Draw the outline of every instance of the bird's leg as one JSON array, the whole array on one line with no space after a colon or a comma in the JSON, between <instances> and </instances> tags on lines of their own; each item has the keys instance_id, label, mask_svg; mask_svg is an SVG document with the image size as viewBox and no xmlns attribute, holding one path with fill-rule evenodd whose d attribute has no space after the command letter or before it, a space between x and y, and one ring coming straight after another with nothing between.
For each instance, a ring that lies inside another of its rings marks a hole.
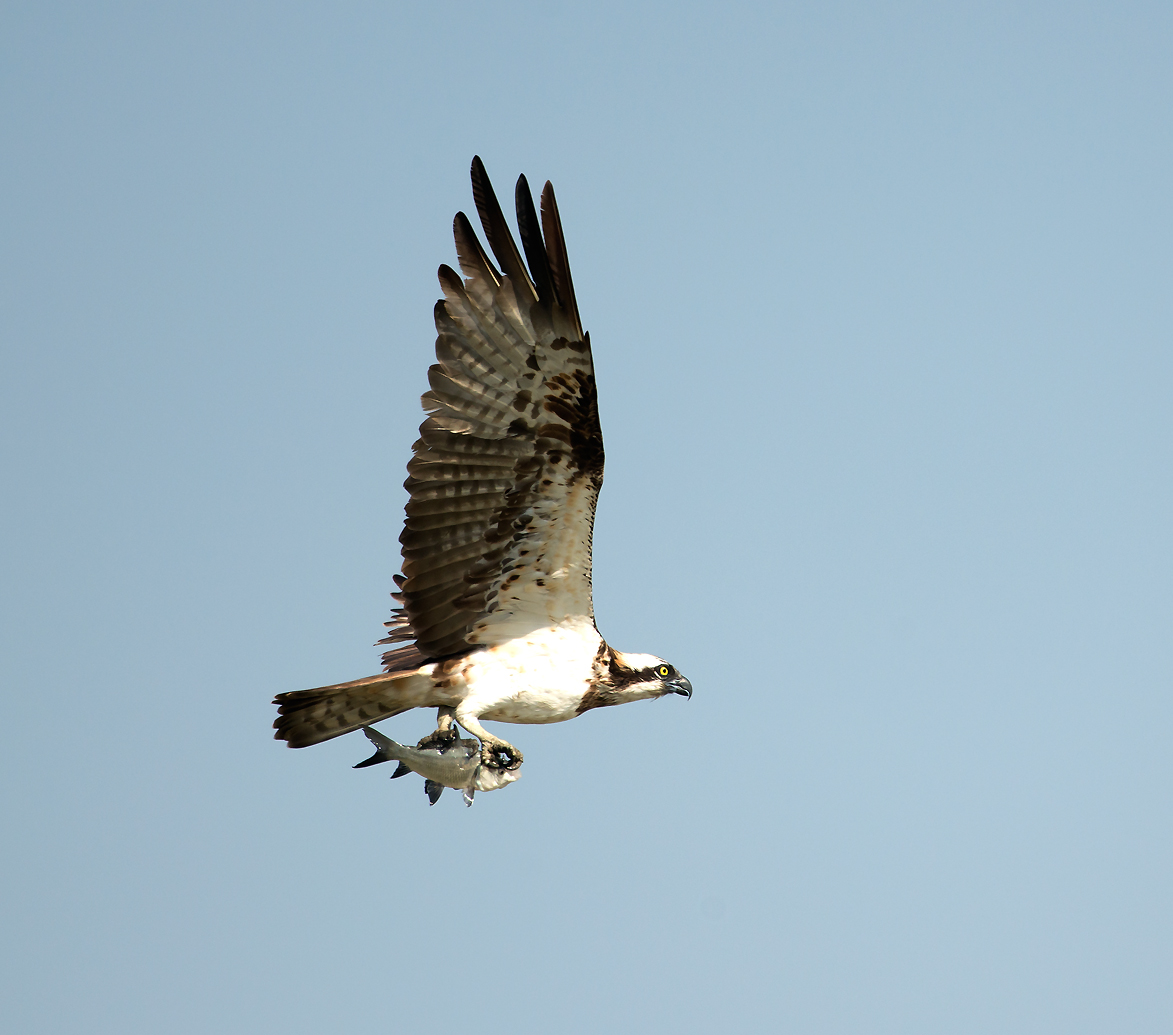
<instances>
[{"instance_id":1,"label":"bird's leg","mask_svg":"<svg viewBox=\"0 0 1173 1035\"><path fill-rule=\"evenodd\" d=\"M455 713L453 708L441 705L438 709L437 722L437 729L431 734L421 739L417 744L418 749L435 748L443 749L450 744L457 738L458 732L454 727Z\"/></svg>"},{"instance_id":2,"label":"bird's leg","mask_svg":"<svg viewBox=\"0 0 1173 1035\"><path fill-rule=\"evenodd\" d=\"M481 763L492 769L517 770L523 762L523 754L506 741L494 736L484 729L473 716L459 716L458 723L481 741Z\"/></svg>"}]
</instances>

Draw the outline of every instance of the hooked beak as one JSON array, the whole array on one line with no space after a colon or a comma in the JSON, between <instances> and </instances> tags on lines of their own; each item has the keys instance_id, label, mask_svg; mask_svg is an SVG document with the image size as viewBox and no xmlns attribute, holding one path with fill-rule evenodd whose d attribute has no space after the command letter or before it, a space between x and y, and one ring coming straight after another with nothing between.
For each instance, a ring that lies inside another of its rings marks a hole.
<instances>
[{"instance_id":1,"label":"hooked beak","mask_svg":"<svg viewBox=\"0 0 1173 1035\"><path fill-rule=\"evenodd\" d=\"M690 682L687 678L681 676L670 681L665 684L669 691L672 693L691 698L693 688Z\"/></svg>"}]
</instances>

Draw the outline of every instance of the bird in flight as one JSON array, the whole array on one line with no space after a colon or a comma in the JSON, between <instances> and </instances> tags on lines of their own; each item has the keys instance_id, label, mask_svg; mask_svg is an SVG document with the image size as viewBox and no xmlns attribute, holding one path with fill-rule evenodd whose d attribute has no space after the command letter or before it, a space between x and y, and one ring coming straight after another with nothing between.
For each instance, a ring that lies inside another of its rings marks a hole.
<instances>
[{"instance_id":1,"label":"bird in flight","mask_svg":"<svg viewBox=\"0 0 1173 1035\"><path fill-rule=\"evenodd\" d=\"M541 195L540 219L525 177L519 177L515 198L522 257L479 157L473 158L471 173L474 200L496 267L484 251L467 216L456 214L453 234L463 277L445 264L438 271L444 297L435 305L436 357L422 402L426 415L408 467L406 517L402 536L402 575L395 576L397 604L382 643L405 644L383 654L383 673L345 683L279 694L275 737L294 749L314 745L416 707L438 708L438 727L420 746L438 746L457 738L455 723L480 740L482 766L515 771L524 759L520 750L483 728L482 722L547 723L569 720L591 709L674 694L691 697L692 685L674 666L657 656L617 651L602 638L595 624L592 597L592 530L605 464L589 335L582 330L554 190L548 181Z\"/></svg>"}]
</instances>

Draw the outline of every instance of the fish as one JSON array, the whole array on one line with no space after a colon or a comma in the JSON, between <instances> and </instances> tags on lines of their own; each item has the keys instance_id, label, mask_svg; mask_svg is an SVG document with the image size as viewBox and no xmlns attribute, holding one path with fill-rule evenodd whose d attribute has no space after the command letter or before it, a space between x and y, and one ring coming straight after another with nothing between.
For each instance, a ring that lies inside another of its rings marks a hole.
<instances>
[{"instance_id":1,"label":"fish","mask_svg":"<svg viewBox=\"0 0 1173 1035\"><path fill-rule=\"evenodd\" d=\"M414 771L425 778L425 792L431 805L435 804L446 787L461 790L467 807L472 805L475 792L499 789L520 777L520 770L492 769L481 764L481 746L479 741L461 739L457 736L443 746L409 747L398 743L370 727L362 727L364 733L376 748L375 754L352 768L362 768L393 760L400 763L391 778L396 779Z\"/></svg>"}]
</instances>

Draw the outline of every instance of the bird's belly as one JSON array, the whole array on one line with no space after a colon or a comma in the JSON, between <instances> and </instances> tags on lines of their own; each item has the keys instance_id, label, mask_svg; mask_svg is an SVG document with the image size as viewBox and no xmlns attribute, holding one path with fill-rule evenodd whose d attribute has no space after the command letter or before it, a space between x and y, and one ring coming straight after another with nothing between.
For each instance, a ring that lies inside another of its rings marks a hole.
<instances>
[{"instance_id":1,"label":"bird's belly","mask_svg":"<svg viewBox=\"0 0 1173 1035\"><path fill-rule=\"evenodd\" d=\"M513 723L532 724L560 722L575 717L586 688L580 687L577 691L565 692L556 690L532 688L515 691L506 698L495 702L479 713L479 718Z\"/></svg>"}]
</instances>

